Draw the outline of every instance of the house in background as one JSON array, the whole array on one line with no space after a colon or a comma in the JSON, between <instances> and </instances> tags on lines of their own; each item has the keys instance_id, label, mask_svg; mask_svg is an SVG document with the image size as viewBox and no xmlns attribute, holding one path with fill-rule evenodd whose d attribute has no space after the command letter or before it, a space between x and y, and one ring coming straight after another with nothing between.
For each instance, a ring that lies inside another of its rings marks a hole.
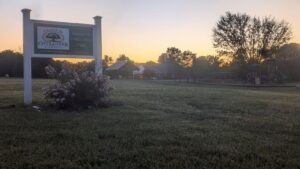
<instances>
[{"instance_id":1,"label":"house in background","mask_svg":"<svg viewBox=\"0 0 300 169\"><path fill-rule=\"evenodd\" d=\"M173 79L179 76L182 71L180 67L174 64L168 63L158 63L160 64L154 63L148 63L136 65L132 62L127 60L121 60L123 61L118 61L109 67L104 71L104 74L110 76L110 78L115 79L140 79L138 80L146 79L144 80L151 79Z\"/></svg>"},{"instance_id":2,"label":"house in background","mask_svg":"<svg viewBox=\"0 0 300 169\"><path fill-rule=\"evenodd\" d=\"M104 73L105 74L109 76L113 79L131 78L133 77L133 72L137 70L139 70L137 66L132 62L127 60L121 60L123 61L118 61L114 64L107 68Z\"/></svg>"},{"instance_id":3,"label":"house in background","mask_svg":"<svg viewBox=\"0 0 300 169\"><path fill-rule=\"evenodd\" d=\"M145 63L146 64L142 64L138 65L138 70L135 70L133 73L133 78L136 79L173 79L180 73L181 69L177 66L173 64L167 63Z\"/></svg>"},{"instance_id":4,"label":"house in background","mask_svg":"<svg viewBox=\"0 0 300 169\"><path fill-rule=\"evenodd\" d=\"M144 72L145 70L145 66L143 65L139 65L137 66L138 70L134 70L133 73L133 79L143 79Z\"/></svg>"},{"instance_id":5,"label":"house in background","mask_svg":"<svg viewBox=\"0 0 300 169\"><path fill-rule=\"evenodd\" d=\"M159 64L158 64L154 62L146 62L148 63L139 64L138 66L138 70L134 71L133 74L134 79L138 79L142 80L143 78L143 80L158 79L156 78L155 69Z\"/></svg>"}]
</instances>

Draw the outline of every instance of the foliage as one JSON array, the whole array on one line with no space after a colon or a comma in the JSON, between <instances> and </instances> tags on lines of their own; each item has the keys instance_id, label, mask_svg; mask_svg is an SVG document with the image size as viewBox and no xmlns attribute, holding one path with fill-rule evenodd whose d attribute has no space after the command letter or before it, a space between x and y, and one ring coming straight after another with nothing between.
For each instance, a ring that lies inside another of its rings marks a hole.
<instances>
[{"instance_id":1,"label":"foliage","mask_svg":"<svg viewBox=\"0 0 300 169\"><path fill-rule=\"evenodd\" d=\"M158 59L158 62L161 63L170 63L179 65L181 61L181 57L180 59L182 53L180 49L173 47L169 47L171 48L168 48L166 52L161 54Z\"/></svg>"},{"instance_id":2,"label":"foliage","mask_svg":"<svg viewBox=\"0 0 300 169\"><path fill-rule=\"evenodd\" d=\"M32 58L32 77L35 78L46 78L48 77L45 71L45 66L49 65L53 66L56 70L60 71L61 70L63 65L67 64L71 67L75 67L83 69L83 68L87 71L94 71L95 69L95 61L85 62L87 61L76 63L72 63L67 61L63 61L55 60L48 58ZM0 52L0 76L4 76L8 75L10 77L22 77L23 75L23 57L22 53L17 52L10 50L5 50ZM107 67L112 64L112 57L105 55L102 62L104 70Z\"/></svg>"},{"instance_id":3,"label":"foliage","mask_svg":"<svg viewBox=\"0 0 300 169\"><path fill-rule=\"evenodd\" d=\"M152 69L148 69L146 68L143 72L143 78L146 79L153 79L151 78L155 77L155 73Z\"/></svg>"},{"instance_id":4,"label":"foliage","mask_svg":"<svg viewBox=\"0 0 300 169\"><path fill-rule=\"evenodd\" d=\"M185 51L183 52L179 49L175 47L169 47L166 52L161 54L158 59L158 61L162 67L165 67L165 69L168 69L163 72L172 78L181 78L187 76L189 71L192 66L193 62L196 58L196 54L190 51Z\"/></svg>"},{"instance_id":5,"label":"foliage","mask_svg":"<svg viewBox=\"0 0 300 169\"><path fill-rule=\"evenodd\" d=\"M110 87L108 77L99 75L91 71L84 71L82 68L77 71L68 66L65 65L59 73L53 67L49 66L46 67L46 71L49 76L58 80L58 83L48 86L43 89L43 93L46 99L51 101L59 108L84 108L102 106L106 99L109 95L111 89Z\"/></svg>"},{"instance_id":6,"label":"foliage","mask_svg":"<svg viewBox=\"0 0 300 169\"><path fill-rule=\"evenodd\" d=\"M191 52L192 51L185 51L183 52L179 49L175 47L169 47L171 48L167 48L167 51L159 56L158 61L160 63L169 63L181 66L182 67L191 67L193 61L196 57L196 54Z\"/></svg>"},{"instance_id":7,"label":"foliage","mask_svg":"<svg viewBox=\"0 0 300 169\"><path fill-rule=\"evenodd\" d=\"M6 50L1 52L0 53L0 76L4 77L3 76L7 75L11 77L22 77L23 75L23 58L21 53L10 50Z\"/></svg>"},{"instance_id":8,"label":"foliage","mask_svg":"<svg viewBox=\"0 0 300 169\"><path fill-rule=\"evenodd\" d=\"M104 59L102 61L103 69L106 70L111 64L112 66L113 60L113 58L111 56L105 55L104 54Z\"/></svg>"},{"instance_id":9,"label":"foliage","mask_svg":"<svg viewBox=\"0 0 300 169\"><path fill-rule=\"evenodd\" d=\"M196 58L196 54L190 51L184 51L181 56L180 63L181 66L187 68L192 66L193 62Z\"/></svg>"},{"instance_id":10,"label":"foliage","mask_svg":"<svg viewBox=\"0 0 300 169\"><path fill-rule=\"evenodd\" d=\"M23 56L21 53L10 50L7 50L0 52L0 76L19 77L23 77ZM32 77L37 78L43 78L47 77L47 76L44 70L44 67L48 65L53 65L53 61L52 59L44 58L43 59L39 58L33 58L32 61Z\"/></svg>"},{"instance_id":11,"label":"foliage","mask_svg":"<svg viewBox=\"0 0 300 169\"><path fill-rule=\"evenodd\" d=\"M250 60L254 60L258 63L260 63L267 59L274 57L277 51L281 46L285 44L291 39L292 35L291 29L288 23L284 21L279 22L275 19L270 17L266 17L262 19L256 17L252 17L246 14L241 14L239 13L235 14L228 12L223 16L221 17L216 26L213 30L214 46L218 50L219 55L232 57L233 62L237 62L240 66L246 63Z\"/></svg>"},{"instance_id":12,"label":"foliage","mask_svg":"<svg viewBox=\"0 0 300 169\"><path fill-rule=\"evenodd\" d=\"M118 61L127 61L132 63L133 65L134 63L134 61L129 58L129 57L124 54L122 54L115 60Z\"/></svg>"},{"instance_id":13,"label":"foliage","mask_svg":"<svg viewBox=\"0 0 300 169\"><path fill-rule=\"evenodd\" d=\"M292 35L291 29L288 23L283 20L279 22L275 19L270 17L265 17L261 19L257 17L252 17L246 14L241 14L239 13L235 14L228 12L223 16L222 16L213 30L214 46L217 50L219 56L229 56L232 60L232 69L241 79L245 79L252 72L247 71L258 64L262 67L267 69L264 72L265 79L278 79L281 75L280 71L277 70L277 62L279 58L277 58L277 53L279 49L291 39ZM256 74L259 72L256 69Z\"/></svg>"},{"instance_id":14,"label":"foliage","mask_svg":"<svg viewBox=\"0 0 300 169\"><path fill-rule=\"evenodd\" d=\"M161 65L165 65L166 69L169 69L166 71L170 74L176 75L175 79L176 78L200 78L206 76L210 73L220 70L220 67L223 61L218 57L214 56L203 56L199 57L194 53L190 51L186 51L182 52L181 51L180 49L173 47L169 47L166 52L161 54L158 59L158 61Z\"/></svg>"},{"instance_id":15,"label":"foliage","mask_svg":"<svg viewBox=\"0 0 300 169\"><path fill-rule=\"evenodd\" d=\"M280 48L278 52L276 57L277 59L277 63L279 71L280 71L286 76L287 80L294 81L300 81L300 70L299 72L300 64L300 45L298 44L292 43L290 44L284 45L284 46Z\"/></svg>"},{"instance_id":16,"label":"foliage","mask_svg":"<svg viewBox=\"0 0 300 169\"><path fill-rule=\"evenodd\" d=\"M214 56L201 56L193 60L192 69L191 67L192 74L194 78L197 78L201 77L206 76L210 73L216 72L216 71L220 70L221 61L220 61L218 57Z\"/></svg>"},{"instance_id":17,"label":"foliage","mask_svg":"<svg viewBox=\"0 0 300 169\"><path fill-rule=\"evenodd\" d=\"M153 66L158 64L157 63L153 61L147 61L145 64L145 65L149 66Z\"/></svg>"}]
</instances>

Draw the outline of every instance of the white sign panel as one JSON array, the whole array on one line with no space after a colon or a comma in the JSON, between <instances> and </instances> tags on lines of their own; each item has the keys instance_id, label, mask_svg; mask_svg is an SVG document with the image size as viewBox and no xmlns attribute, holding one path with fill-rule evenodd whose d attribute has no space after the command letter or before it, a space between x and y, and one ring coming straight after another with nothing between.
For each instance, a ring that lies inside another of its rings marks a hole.
<instances>
[{"instance_id":1,"label":"white sign panel","mask_svg":"<svg viewBox=\"0 0 300 169\"><path fill-rule=\"evenodd\" d=\"M38 26L37 29L37 49L43 49L62 50L68 50L70 49L69 30L68 28L47 27Z\"/></svg>"}]
</instances>

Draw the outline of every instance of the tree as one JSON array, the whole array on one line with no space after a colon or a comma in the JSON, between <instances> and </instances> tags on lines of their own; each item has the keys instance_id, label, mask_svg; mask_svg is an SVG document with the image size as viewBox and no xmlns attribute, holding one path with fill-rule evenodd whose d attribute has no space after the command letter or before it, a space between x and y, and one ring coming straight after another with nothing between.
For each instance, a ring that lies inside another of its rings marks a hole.
<instances>
[{"instance_id":1,"label":"tree","mask_svg":"<svg viewBox=\"0 0 300 169\"><path fill-rule=\"evenodd\" d=\"M181 66L182 53L180 49L173 47L169 47L171 48L167 48L167 51L159 56L158 61L164 68L167 75L165 76L170 76L167 78L177 78L182 75L184 70L183 69L182 64Z\"/></svg>"},{"instance_id":2,"label":"tree","mask_svg":"<svg viewBox=\"0 0 300 169\"><path fill-rule=\"evenodd\" d=\"M10 50L5 50L1 52L0 53L0 76L3 76L8 75L11 77L22 77L23 75L23 57L21 53Z\"/></svg>"},{"instance_id":3,"label":"tree","mask_svg":"<svg viewBox=\"0 0 300 169\"><path fill-rule=\"evenodd\" d=\"M192 69L192 73L194 78L197 77L201 77L207 74L210 70L210 64L206 57L205 56L201 56L197 58L196 58L193 63Z\"/></svg>"},{"instance_id":4,"label":"tree","mask_svg":"<svg viewBox=\"0 0 300 169\"><path fill-rule=\"evenodd\" d=\"M278 22L273 18L268 17L263 19L261 28L262 36L262 49L260 49L261 53L260 51L261 56L265 59L267 59L271 57L276 57L276 54L279 49L290 40L292 36L292 32L290 27L288 23L284 21Z\"/></svg>"},{"instance_id":5,"label":"tree","mask_svg":"<svg viewBox=\"0 0 300 169\"><path fill-rule=\"evenodd\" d=\"M240 64L246 63L252 60L257 61L255 62L260 63L269 58L274 57L277 51L281 46L285 44L291 39L292 35L291 29L288 23L284 21L279 22L275 19L270 17L266 17L262 19L255 17L253 18L246 14L233 14L228 12L223 16L221 17L213 31L214 46L219 54L219 55L224 56L228 56L232 58L233 62L236 62Z\"/></svg>"},{"instance_id":6,"label":"tree","mask_svg":"<svg viewBox=\"0 0 300 169\"><path fill-rule=\"evenodd\" d=\"M0 76L4 76L8 75L11 77L22 77L23 75L23 56L21 53L10 50L6 50L1 52L0 53ZM47 65L51 64L52 65L54 64L54 60L49 58L33 58L32 61L32 74L33 78L46 78L47 76L44 69Z\"/></svg>"},{"instance_id":7,"label":"tree","mask_svg":"<svg viewBox=\"0 0 300 169\"><path fill-rule=\"evenodd\" d=\"M153 61L147 61L145 64L145 65L150 66L156 65L157 63Z\"/></svg>"},{"instance_id":8,"label":"tree","mask_svg":"<svg viewBox=\"0 0 300 169\"><path fill-rule=\"evenodd\" d=\"M253 65L259 65L259 67L263 63L267 70L273 70L266 72L266 76L276 77L277 72L276 59L278 49L285 44L291 39L292 34L291 29L288 23L284 21L279 22L275 19L270 17L266 17L262 19L255 17L251 17L246 14L233 14L228 12L223 16L221 17L216 26L213 30L214 46L217 50L219 56L229 56L232 60L232 67L235 72L240 78L245 79L248 73L249 67L253 67ZM266 78L269 79L278 79L276 78Z\"/></svg>"},{"instance_id":9,"label":"tree","mask_svg":"<svg viewBox=\"0 0 300 169\"><path fill-rule=\"evenodd\" d=\"M278 51L276 58L280 59L281 60L289 60L294 59L298 57L300 57L300 44L295 43L291 43L289 44L283 45Z\"/></svg>"},{"instance_id":10,"label":"tree","mask_svg":"<svg viewBox=\"0 0 300 169\"><path fill-rule=\"evenodd\" d=\"M170 47L169 49L168 47L166 53L163 53L159 56L158 61L160 63L167 63L178 64L179 66L180 62L181 58L180 58L182 53L179 49L174 47Z\"/></svg>"},{"instance_id":11,"label":"tree","mask_svg":"<svg viewBox=\"0 0 300 169\"><path fill-rule=\"evenodd\" d=\"M120 61L124 61L125 60L130 61L130 58L125 55L126 54L122 54L115 60Z\"/></svg>"},{"instance_id":12,"label":"tree","mask_svg":"<svg viewBox=\"0 0 300 169\"><path fill-rule=\"evenodd\" d=\"M177 65L185 68L190 67L191 67L193 61L196 57L196 54L191 52L192 51L187 51L181 52L181 50L177 48L173 47L171 47L167 49L166 53L163 53L159 56L158 61L160 63L169 63Z\"/></svg>"},{"instance_id":13,"label":"tree","mask_svg":"<svg viewBox=\"0 0 300 169\"><path fill-rule=\"evenodd\" d=\"M113 58L111 56L105 55L104 54L104 59L102 61L103 68L104 70L108 68L113 62Z\"/></svg>"},{"instance_id":14,"label":"tree","mask_svg":"<svg viewBox=\"0 0 300 169\"><path fill-rule=\"evenodd\" d=\"M197 58L194 59L191 69L192 73L192 75L194 78L206 76L207 74L218 71L220 67L221 62L220 62L219 58L215 56L210 56L210 55L208 56L201 56Z\"/></svg>"},{"instance_id":15,"label":"tree","mask_svg":"<svg viewBox=\"0 0 300 169\"><path fill-rule=\"evenodd\" d=\"M150 69L148 69L146 68L143 72L143 78L146 79L150 79L154 77L155 75L155 74L154 70Z\"/></svg>"},{"instance_id":16,"label":"tree","mask_svg":"<svg viewBox=\"0 0 300 169\"><path fill-rule=\"evenodd\" d=\"M193 63L193 62L196 58L196 54L191 52L192 51L185 51L181 54L180 65L186 68L191 67Z\"/></svg>"},{"instance_id":17,"label":"tree","mask_svg":"<svg viewBox=\"0 0 300 169\"><path fill-rule=\"evenodd\" d=\"M289 81L299 81L300 79L300 73L299 69L300 65L300 44L292 43L284 45L280 48L277 54L278 66L279 71L284 74Z\"/></svg>"},{"instance_id":18,"label":"tree","mask_svg":"<svg viewBox=\"0 0 300 169\"><path fill-rule=\"evenodd\" d=\"M124 54L122 54L115 60L118 61L126 61L133 65L136 63Z\"/></svg>"}]
</instances>

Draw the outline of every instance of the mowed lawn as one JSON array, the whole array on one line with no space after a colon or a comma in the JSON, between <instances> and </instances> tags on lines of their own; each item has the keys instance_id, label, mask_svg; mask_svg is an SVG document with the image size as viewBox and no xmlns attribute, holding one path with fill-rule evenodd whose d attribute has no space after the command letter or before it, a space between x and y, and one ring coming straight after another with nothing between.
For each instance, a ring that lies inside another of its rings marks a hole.
<instances>
[{"instance_id":1,"label":"mowed lawn","mask_svg":"<svg viewBox=\"0 0 300 169\"><path fill-rule=\"evenodd\" d=\"M116 168L126 169L161 168L165 169L238 168L248 169L263 168L275 169L288 168L300 169L300 89L292 88L270 88L264 89L203 86L167 81L111 81L114 88L111 100L123 103L111 108L66 112L68 111L43 110L39 112L29 107L22 106L23 92L22 79L0 79L0 168L50 168L101 168L105 169ZM35 104L42 104L41 87L52 82L48 80L34 80L34 98Z\"/></svg>"}]
</instances>

